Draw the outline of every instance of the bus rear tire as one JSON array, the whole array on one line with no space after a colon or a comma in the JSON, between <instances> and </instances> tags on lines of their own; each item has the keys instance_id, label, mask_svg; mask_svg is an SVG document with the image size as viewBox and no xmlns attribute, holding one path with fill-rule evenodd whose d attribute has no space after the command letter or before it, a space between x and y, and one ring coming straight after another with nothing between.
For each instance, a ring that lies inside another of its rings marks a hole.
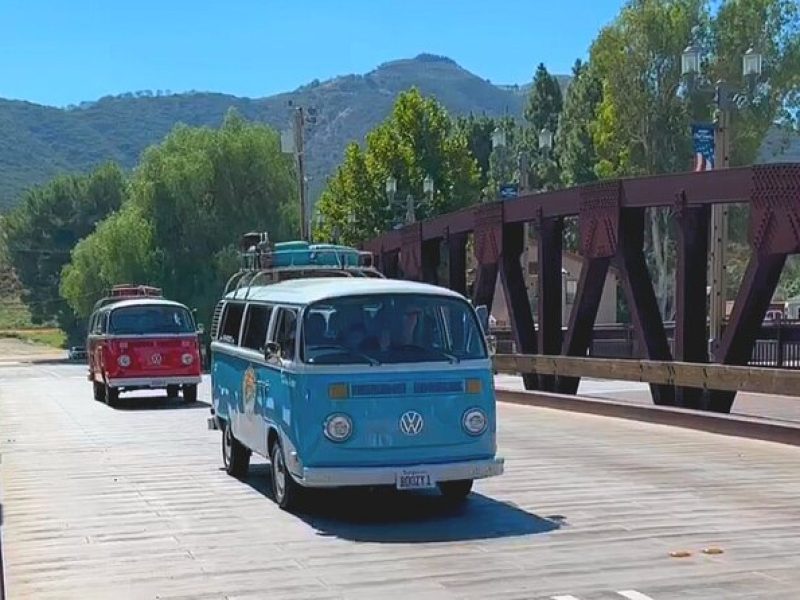
<instances>
[{"instance_id":1,"label":"bus rear tire","mask_svg":"<svg viewBox=\"0 0 800 600\"><path fill-rule=\"evenodd\" d=\"M93 381L93 390L94 400L99 401L103 401L105 396L105 390L103 384Z\"/></svg>"},{"instance_id":2,"label":"bus rear tire","mask_svg":"<svg viewBox=\"0 0 800 600\"><path fill-rule=\"evenodd\" d=\"M473 480L468 479L466 480L459 480L440 482L438 485L441 493L448 502L463 502L470 493L473 485Z\"/></svg>"},{"instance_id":3,"label":"bus rear tire","mask_svg":"<svg viewBox=\"0 0 800 600\"><path fill-rule=\"evenodd\" d=\"M105 401L107 405L112 407L116 405L119 399L119 389L105 384Z\"/></svg>"},{"instance_id":4,"label":"bus rear tire","mask_svg":"<svg viewBox=\"0 0 800 600\"><path fill-rule=\"evenodd\" d=\"M247 475L251 456L251 452L234 437L230 423L225 421L222 438L222 446L223 460L226 472L230 475L237 478L241 478Z\"/></svg>"},{"instance_id":5,"label":"bus rear tire","mask_svg":"<svg viewBox=\"0 0 800 600\"><path fill-rule=\"evenodd\" d=\"M190 385L185 385L183 388L183 398L186 403L193 403L197 401L197 384L192 384Z\"/></svg>"},{"instance_id":6,"label":"bus rear tire","mask_svg":"<svg viewBox=\"0 0 800 600\"><path fill-rule=\"evenodd\" d=\"M304 489L296 482L286 466L284 454L281 443L278 442L273 445L272 453L270 458L271 462L270 469L274 499L282 510L290 511L298 506Z\"/></svg>"}]
</instances>

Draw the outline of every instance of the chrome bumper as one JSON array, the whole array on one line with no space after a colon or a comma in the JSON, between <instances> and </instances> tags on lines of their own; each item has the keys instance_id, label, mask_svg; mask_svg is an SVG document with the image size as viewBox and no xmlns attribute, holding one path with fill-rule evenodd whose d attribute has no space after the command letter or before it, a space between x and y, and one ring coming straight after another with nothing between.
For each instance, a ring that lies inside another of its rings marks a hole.
<instances>
[{"instance_id":1,"label":"chrome bumper","mask_svg":"<svg viewBox=\"0 0 800 600\"><path fill-rule=\"evenodd\" d=\"M446 463L423 464L386 467L358 467L304 468L302 479L296 477L299 484L308 487L368 486L375 485L395 485L398 474L404 471L425 471L436 482L471 479L480 479L501 475L504 470L504 460L501 456L492 459Z\"/></svg>"},{"instance_id":2,"label":"chrome bumper","mask_svg":"<svg viewBox=\"0 0 800 600\"><path fill-rule=\"evenodd\" d=\"M160 388L169 385L181 385L200 384L203 379L199 376L167 376L163 377L146 377L108 379L108 385L112 387L139 387Z\"/></svg>"}]
</instances>

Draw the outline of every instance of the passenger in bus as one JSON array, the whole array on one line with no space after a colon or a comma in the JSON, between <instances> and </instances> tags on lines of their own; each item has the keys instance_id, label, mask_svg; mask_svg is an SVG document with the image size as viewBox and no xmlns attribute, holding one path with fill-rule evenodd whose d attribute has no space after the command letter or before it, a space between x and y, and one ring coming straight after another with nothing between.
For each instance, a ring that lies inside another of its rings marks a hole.
<instances>
[{"instance_id":1,"label":"passenger in bus","mask_svg":"<svg viewBox=\"0 0 800 600\"><path fill-rule=\"evenodd\" d=\"M325 337L326 333L326 324L325 317L320 313L311 313L307 319L304 333L306 346L324 345L326 341Z\"/></svg>"}]
</instances>

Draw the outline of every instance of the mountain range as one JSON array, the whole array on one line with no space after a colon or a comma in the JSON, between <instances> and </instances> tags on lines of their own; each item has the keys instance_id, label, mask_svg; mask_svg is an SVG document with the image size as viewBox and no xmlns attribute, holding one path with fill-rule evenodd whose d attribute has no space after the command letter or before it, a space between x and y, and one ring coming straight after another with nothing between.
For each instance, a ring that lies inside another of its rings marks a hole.
<instances>
[{"instance_id":1,"label":"mountain range","mask_svg":"<svg viewBox=\"0 0 800 600\"><path fill-rule=\"evenodd\" d=\"M449 58L430 54L421 54L413 58L388 62L363 75L344 75L324 81L315 80L293 91L262 98L244 98L220 93L192 92L177 94L161 91L132 92L64 108L50 107L23 101L0 100L0 212L12 208L27 187L45 182L60 173L84 172L105 161L112 160L129 169L135 166L146 147L161 140L178 122L196 126L218 126L229 108L234 107L244 118L264 122L280 130L289 128L292 106L302 106L315 109L315 122L307 129L306 146L310 197L315 198L341 159L346 144L352 140L362 141L365 134L388 115L398 93L416 85L423 94L436 97L451 114L521 115L530 85L497 85L468 71ZM563 89L569 84L570 76L556 75ZM799 144L784 156L797 155L793 160L800 160ZM778 147L774 141L764 147Z\"/></svg>"}]
</instances>

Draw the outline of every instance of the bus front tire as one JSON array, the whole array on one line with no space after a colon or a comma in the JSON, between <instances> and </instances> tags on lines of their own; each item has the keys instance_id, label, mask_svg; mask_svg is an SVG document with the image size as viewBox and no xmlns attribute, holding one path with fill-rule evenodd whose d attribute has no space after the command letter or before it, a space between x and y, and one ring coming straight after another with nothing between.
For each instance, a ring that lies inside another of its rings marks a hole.
<instances>
[{"instance_id":1,"label":"bus front tire","mask_svg":"<svg viewBox=\"0 0 800 600\"><path fill-rule=\"evenodd\" d=\"M223 459L226 471L229 475L239 478L243 477L248 473L251 452L234 437L230 423L225 423L222 438L222 443Z\"/></svg>"},{"instance_id":2,"label":"bus front tire","mask_svg":"<svg viewBox=\"0 0 800 600\"><path fill-rule=\"evenodd\" d=\"M171 399L177 397L179 392L179 386L177 385L167 385L166 390L167 397Z\"/></svg>"},{"instance_id":3,"label":"bus front tire","mask_svg":"<svg viewBox=\"0 0 800 600\"><path fill-rule=\"evenodd\" d=\"M438 486L441 493L447 501L456 502L460 502L465 500L471 491L473 483L473 480L470 479L466 480L458 480L441 482Z\"/></svg>"},{"instance_id":4,"label":"bus front tire","mask_svg":"<svg viewBox=\"0 0 800 600\"><path fill-rule=\"evenodd\" d=\"M190 385L185 385L183 388L183 398L186 403L193 403L197 401L197 384L192 384Z\"/></svg>"},{"instance_id":5,"label":"bus front tire","mask_svg":"<svg viewBox=\"0 0 800 600\"><path fill-rule=\"evenodd\" d=\"M276 502L281 509L289 511L298 505L303 489L294 479L286 466L284 454L281 444L278 442L273 445L271 456L271 466L270 470L271 474L273 493Z\"/></svg>"},{"instance_id":6,"label":"bus front tire","mask_svg":"<svg viewBox=\"0 0 800 600\"><path fill-rule=\"evenodd\" d=\"M117 403L119 399L119 389L105 384L105 403L109 406L113 407Z\"/></svg>"}]
</instances>

